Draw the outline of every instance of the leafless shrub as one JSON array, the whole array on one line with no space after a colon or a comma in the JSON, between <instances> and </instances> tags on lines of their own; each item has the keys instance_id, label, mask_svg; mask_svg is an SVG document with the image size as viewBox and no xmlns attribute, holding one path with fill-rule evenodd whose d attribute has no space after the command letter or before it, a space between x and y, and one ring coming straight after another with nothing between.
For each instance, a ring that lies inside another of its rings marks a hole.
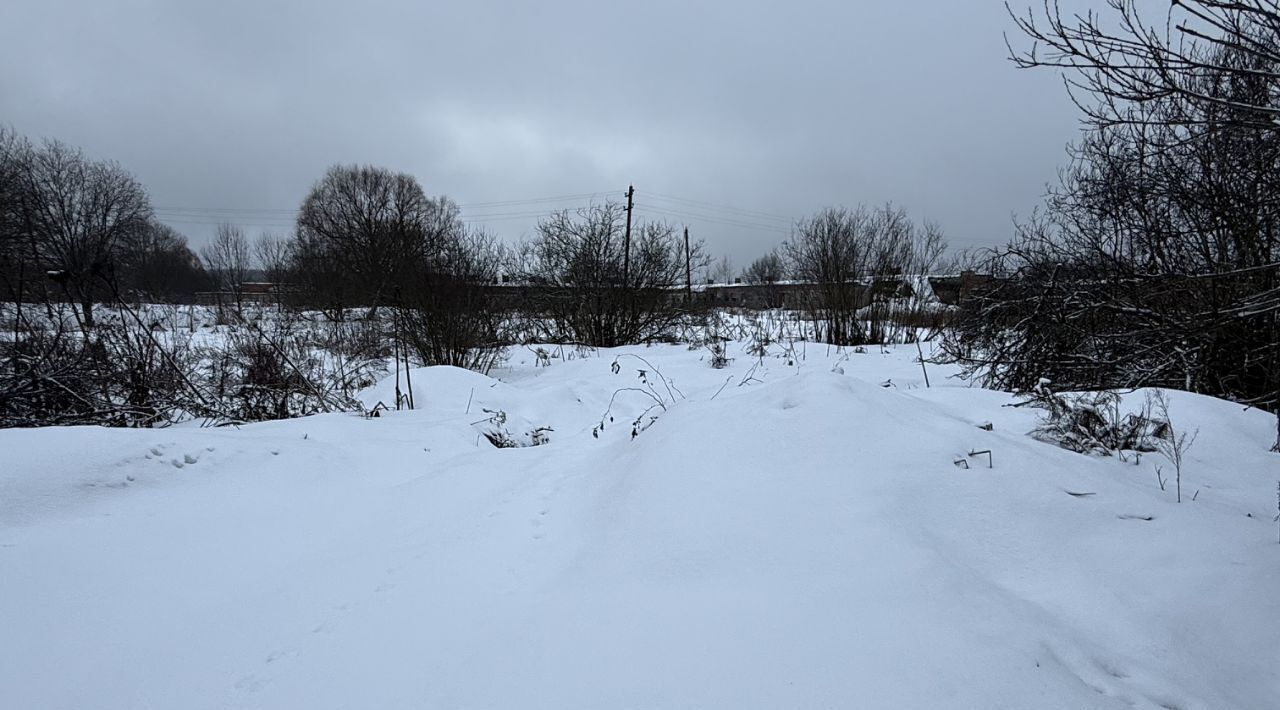
<instances>
[{"instance_id":1,"label":"leafless shrub","mask_svg":"<svg viewBox=\"0 0 1280 710\"><path fill-rule=\"evenodd\" d=\"M919 226L911 222L905 210L887 204L874 210L861 206L854 209L829 208L799 223L782 249L794 278L813 284L803 303L804 311L814 323L817 340L838 346L883 343L893 335L887 330L892 309L882 305L901 297L905 276L926 274L936 264L945 248L945 241L940 228L928 221Z\"/></svg>"},{"instance_id":2,"label":"leafless shrub","mask_svg":"<svg viewBox=\"0 0 1280 710\"><path fill-rule=\"evenodd\" d=\"M522 271L533 306L549 330L541 334L543 340L581 343L597 347L611 347L666 338L672 339L693 308L682 289L689 271L706 264L701 243L687 245L672 226L662 223L638 221L631 228L630 242L626 241L625 210L618 204L609 202L573 212L561 211L540 222L536 238L526 247Z\"/></svg>"},{"instance_id":3,"label":"leafless shrub","mask_svg":"<svg viewBox=\"0 0 1280 710\"><path fill-rule=\"evenodd\" d=\"M280 317L257 323L248 322L229 331L225 347L208 349L205 354L205 377L215 401L204 414L220 423L245 422L298 417L317 413L362 410L354 394L371 384L386 368L383 360L343 357L311 346L312 337L297 318Z\"/></svg>"},{"instance_id":4,"label":"leafless shrub","mask_svg":"<svg viewBox=\"0 0 1280 710\"><path fill-rule=\"evenodd\" d=\"M1157 390L1148 395L1147 407L1158 413L1164 425L1163 435L1155 439L1155 449L1174 466L1177 502L1181 503L1181 484L1186 453L1193 445L1198 435L1198 429L1190 433L1176 431L1169 415L1169 407L1167 397L1163 391Z\"/></svg>"},{"instance_id":5,"label":"leafless shrub","mask_svg":"<svg viewBox=\"0 0 1280 710\"><path fill-rule=\"evenodd\" d=\"M495 239L486 233L460 230L444 236L440 249L425 260L398 299L393 336L406 344L422 363L429 365L450 365L486 373L504 358L508 342L506 314L500 309L494 294L502 253Z\"/></svg>"},{"instance_id":6,"label":"leafless shrub","mask_svg":"<svg viewBox=\"0 0 1280 710\"><path fill-rule=\"evenodd\" d=\"M625 354L617 357L611 364L611 369L615 375L621 373L623 359L635 359L645 366L636 370L639 386L626 387L620 388L614 392L599 423L593 428L592 436L597 438L614 420L613 409L620 396L632 393L640 395L645 401L646 406L631 422L631 439L635 438L658 420L655 410L665 411L676 402L677 397L683 400L684 396L673 382L647 360L632 354Z\"/></svg>"},{"instance_id":7,"label":"leafless shrub","mask_svg":"<svg viewBox=\"0 0 1280 710\"><path fill-rule=\"evenodd\" d=\"M68 328L63 317L29 325L0 346L0 356L7 366L0 374L0 426L39 426L61 424L104 424L113 426L148 427L181 420L200 407L201 394L192 380L196 357L187 334L156 323L151 326L133 322L121 311L109 311L93 329Z\"/></svg>"}]
</instances>

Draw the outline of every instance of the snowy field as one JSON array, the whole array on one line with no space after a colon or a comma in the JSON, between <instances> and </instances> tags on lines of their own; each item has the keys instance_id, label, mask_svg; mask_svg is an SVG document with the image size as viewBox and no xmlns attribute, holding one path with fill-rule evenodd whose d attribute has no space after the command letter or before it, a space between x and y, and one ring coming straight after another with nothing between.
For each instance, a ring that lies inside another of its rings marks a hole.
<instances>
[{"instance_id":1,"label":"snowy field","mask_svg":"<svg viewBox=\"0 0 1280 710\"><path fill-rule=\"evenodd\" d=\"M523 348L492 378L446 367L412 372L417 410L367 418L346 413L220 429L119 430L80 428L0 431L0 706L7 710L97 708L1242 708L1280 708L1280 556L1275 517L1280 456L1270 453L1275 419L1224 401L1170 392L1170 415L1181 429L1200 431L1184 469L1183 504L1156 483L1157 454L1131 462L1080 455L1031 439L1038 411L1007 407L1012 396L968 387L932 365L926 389L914 346L855 353L812 345L756 359L735 342L727 369L712 369L706 350L657 345L539 359ZM386 381L363 396L367 405L395 400ZM539 447L497 449L485 433L519 443L546 442Z\"/></svg>"}]
</instances>

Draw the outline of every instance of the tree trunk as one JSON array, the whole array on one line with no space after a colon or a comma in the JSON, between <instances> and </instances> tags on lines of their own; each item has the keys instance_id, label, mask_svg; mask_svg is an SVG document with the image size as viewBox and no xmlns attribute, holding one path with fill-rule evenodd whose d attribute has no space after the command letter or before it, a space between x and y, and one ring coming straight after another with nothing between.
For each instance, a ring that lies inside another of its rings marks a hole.
<instances>
[{"instance_id":1,"label":"tree trunk","mask_svg":"<svg viewBox=\"0 0 1280 710\"><path fill-rule=\"evenodd\" d=\"M83 297L81 301L82 316L82 320L84 327L91 328L95 325L93 317L93 301L91 297Z\"/></svg>"}]
</instances>

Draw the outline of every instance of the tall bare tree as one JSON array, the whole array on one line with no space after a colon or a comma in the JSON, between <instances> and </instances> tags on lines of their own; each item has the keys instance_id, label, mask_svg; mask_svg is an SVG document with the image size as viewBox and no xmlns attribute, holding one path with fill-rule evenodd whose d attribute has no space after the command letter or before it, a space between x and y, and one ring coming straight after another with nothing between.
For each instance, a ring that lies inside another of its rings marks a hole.
<instances>
[{"instance_id":1,"label":"tall bare tree","mask_svg":"<svg viewBox=\"0 0 1280 710\"><path fill-rule=\"evenodd\" d=\"M150 227L152 211L145 189L116 163L90 161L77 149L56 141L49 141L31 153L22 177L22 217L32 251L69 298L80 305L83 323L87 327L94 326L93 303L103 284L113 280L115 263L124 242Z\"/></svg>"},{"instance_id":2,"label":"tall bare tree","mask_svg":"<svg viewBox=\"0 0 1280 710\"><path fill-rule=\"evenodd\" d=\"M242 305L243 283L247 280L251 267L250 245L242 229L234 225L223 223L218 226L212 242L201 249L201 255L207 270L221 293L231 294L237 308Z\"/></svg>"},{"instance_id":3,"label":"tall bare tree","mask_svg":"<svg viewBox=\"0 0 1280 710\"><path fill-rule=\"evenodd\" d=\"M373 166L334 166L316 183L302 205L297 222L298 262L306 267L301 275L315 277L307 279L317 297L339 308L343 306L369 305L371 317L380 305L392 302L395 290L433 249L433 245L460 224L458 207L446 198L429 199L413 176Z\"/></svg>"},{"instance_id":4,"label":"tall bare tree","mask_svg":"<svg viewBox=\"0 0 1280 710\"><path fill-rule=\"evenodd\" d=\"M262 232L254 243L253 247L254 257L257 267L261 269L267 281L271 283L277 291L282 288L289 268L291 243L288 239L270 232Z\"/></svg>"},{"instance_id":5,"label":"tall bare tree","mask_svg":"<svg viewBox=\"0 0 1280 710\"><path fill-rule=\"evenodd\" d=\"M23 176L31 150L29 143L8 126L0 125L0 281L4 288L2 297L20 303L33 276L23 222Z\"/></svg>"}]
</instances>

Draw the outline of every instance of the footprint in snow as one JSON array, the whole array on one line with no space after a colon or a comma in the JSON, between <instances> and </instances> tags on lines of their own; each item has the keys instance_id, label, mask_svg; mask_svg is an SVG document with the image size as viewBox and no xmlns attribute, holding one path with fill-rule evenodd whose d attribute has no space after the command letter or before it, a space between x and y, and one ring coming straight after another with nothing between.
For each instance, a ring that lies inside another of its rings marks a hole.
<instances>
[{"instance_id":1,"label":"footprint in snow","mask_svg":"<svg viewBox=\"0 0 1280 710\"><path fill-rule=\"evenodd\" d=\"M299 651L295 649L289 648L273 652L266 657L265 663L270 664L283 659L288 658L296 657L299 655Z\"/></svg>"}]
</instances>

